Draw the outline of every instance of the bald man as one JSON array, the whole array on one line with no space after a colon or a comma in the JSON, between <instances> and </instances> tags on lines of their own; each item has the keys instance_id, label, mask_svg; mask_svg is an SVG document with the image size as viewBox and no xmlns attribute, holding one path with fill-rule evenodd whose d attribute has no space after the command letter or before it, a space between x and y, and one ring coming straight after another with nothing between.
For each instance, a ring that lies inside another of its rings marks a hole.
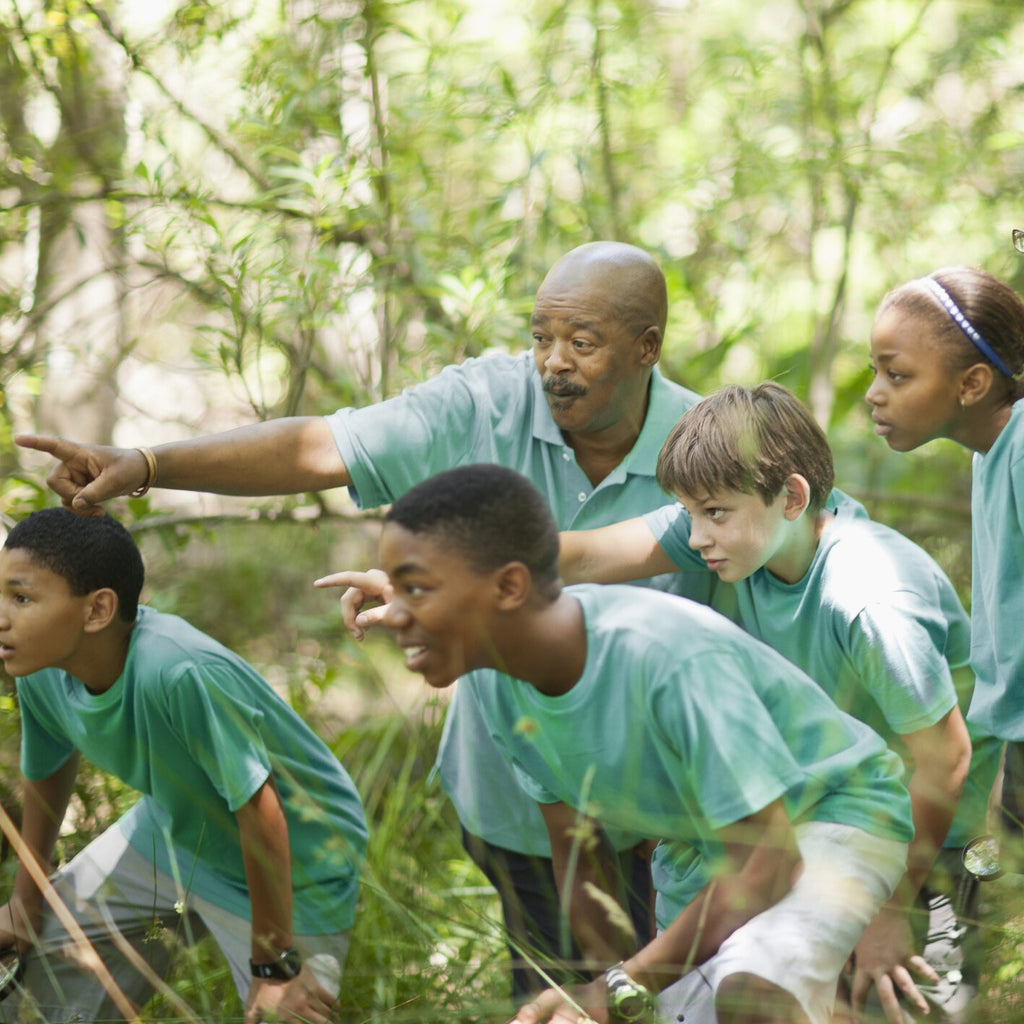
<instances>
[{"instance_id":1,"label":"bald man","mask_svg":"<svg viewBox=\"0 0 1024 1024\"><path fill-rule=\"evenodd\" d=\"M416 484L442 470L475 463L497 463L525 474L546 496L560 530L598 527L646 513L669 501L654 475L661 444L676 421L700 396L666 380L657 369L667 318L666 282L658 264L644 251L624 243L599 241L574 248L551 268L538 290L531 319L532 352L470 359L393 398L362 409L343 409L325 417L288 417L145 450L76 444L54 438L22 435L17 443L51 453L60 461L48 481L65 505L83 514L96 513L101 502L151 486L240 495L297 493L346 486L362 508L390 504ZM555 980L572 980L570 962L578 956L561 921L546 826L536 804L520 789L514 772L488 734L470 689L455 687L438 756L439 776L459 815L466 847L499 891L513 959L513 992L516 1000L551 983L531 970L530 961L538 961ZM635 836L601 836L620 851L624 886L640 944L650 939L649 868ZM644 582L704 599L709 584L699 573Z\"/></svg>"}]
</instances>

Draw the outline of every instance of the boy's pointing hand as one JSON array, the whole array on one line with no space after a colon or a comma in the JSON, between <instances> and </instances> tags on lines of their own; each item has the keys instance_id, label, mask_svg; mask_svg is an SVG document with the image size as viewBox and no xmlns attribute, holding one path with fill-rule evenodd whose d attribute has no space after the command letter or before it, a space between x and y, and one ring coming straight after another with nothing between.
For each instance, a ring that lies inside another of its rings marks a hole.
<instances>
[{"instance_id":1,"label":"boy's pointing hand","mask_svg":"<svg viewBox=\"0 0 1024 1024\"><path fill-rule=\"evenodd\" d=\"M387 612L387 604L391 599L393 591L389 578L383 571L374 569L365 572L345 571L328 575L313 582L316 588L347 587L339 601L345 627L356 640L363 640L366 629L382 623ZM381 602L378 606L363 610L364 604L371 601Z\"/></svg>"}]
</instances>

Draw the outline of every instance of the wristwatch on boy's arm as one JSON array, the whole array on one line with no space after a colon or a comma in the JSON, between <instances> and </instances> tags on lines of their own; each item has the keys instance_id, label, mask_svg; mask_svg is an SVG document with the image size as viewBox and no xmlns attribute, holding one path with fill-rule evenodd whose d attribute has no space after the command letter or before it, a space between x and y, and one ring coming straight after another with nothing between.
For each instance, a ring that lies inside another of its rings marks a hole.
<instances>
[{"instance_id":1,"label":"wristwatch on boy's arm","mask_svg":"<svg viewBox=\"0 0 1024 1024\"><path fill-rule=\"evenodd\" d=\"M607 992L607 1007L611 1020L617 1024L652 1024L655 1020L656 999L654 994L645 987L631 978L620 962L606 969L603 975Z\"/></svg>"},{"instance_id":2,"label":"wristwatch on boy's arm","mask_svg":"<svg viewBox=\"0 0 1024 1024\"><path fill-rule=\"evenodd\" d=\"M251 973L254 978L288 981L296 977L302 969L302 962L298 950L293 946L279 953L274 960L267 962L256 962L250 960Z\"/></svg>"}]
</instances>

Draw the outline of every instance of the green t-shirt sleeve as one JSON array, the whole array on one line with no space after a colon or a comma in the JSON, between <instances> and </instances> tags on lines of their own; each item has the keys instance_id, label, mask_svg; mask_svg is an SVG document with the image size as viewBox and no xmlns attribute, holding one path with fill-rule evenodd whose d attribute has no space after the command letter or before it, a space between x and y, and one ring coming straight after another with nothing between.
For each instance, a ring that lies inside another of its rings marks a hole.
<instances>
[{"instance_id":1,"label":"green t-shirt sleeve","mask_svg":"<svg viewBox=\"0 0 1024 1024\"><path fill-rule=\"evenodd\" d=\"M944 655L948 623L938 608L929 607L918 596L913 608L907 606L916 595L888 595L885 603L866 605L851 625L849 641L851 661L862 684L878 706L888 725L897 734L909 734L935 724L957 704L957 696L951 672Z\"/></svg>"},{"instance_id":2,"label":"green t-shirt sleeve","mask_svg":"<svg viewBox=\"0 0 1024 1024\"><path fill-rule=\"evenodd\" d=\"M45 700L37 700L37 689L44 683L35 677L17 679L21 732L21 771L24 777L31 781L38 781L48 778L67 762L76 748L55 716L49 714Z\"/></svg>"},{"instance_id":3,"label":"green t-shirt sleeve","mask_svg":"<svg viewBox=\"0 0 1024 1024\"><path fill-rule=\"evenodd\" d=\"M529 369L521 360L498 356L468 360L460 365L446 367L440 373L395 397L361 409L342 409L326 418L351 478L353 495L360 506L367 509L392 502L411 488L441 470L473 462L508 463L507 446L513 442L518 445L524 419L528 421Z\"/></svg>"},{"instance_id":4,"label":"green t-shirt sleeve","mask_svg":"<svg viewBox=\"0 0 1024 1024\"><path fill-rule=\"evenodd\" d=\"M230 811L234 812L244 805L267 779L272 769L261 731L264 717L261 709L246 700L240 687L234 684L228 667L220 665L192 664L178 673L166 691L171 726L219 795L223 797Z\"/></svg>"},{"instance_id":5,"label":"green t-shirt sleeve","mask_svg":"<svg viewBox=\"0 0 1024 1024\"><path fill-rule=\"evenodd\" d=\"M804 774L765 706L752 699L745 671L758 672L765 667L752 663L736 648L716 659L713 655L689 660L675 687L660 689L652 703L651 720L656 742L669 744L680 765L680 800L691 819L705 821L710 830L717 831L762 809L802 781ZM699 672L714 681L715 700L706 701L706 689L689 686L686 677Z\"/></svg>"}]
</instances>

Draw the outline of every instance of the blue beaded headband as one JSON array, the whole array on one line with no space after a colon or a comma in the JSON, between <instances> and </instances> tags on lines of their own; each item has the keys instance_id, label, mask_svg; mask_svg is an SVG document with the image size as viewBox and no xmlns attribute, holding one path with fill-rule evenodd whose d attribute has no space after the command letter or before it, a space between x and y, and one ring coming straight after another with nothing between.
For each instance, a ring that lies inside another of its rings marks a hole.
<instances>
[{"instance_id":1,"label":"blue beaded headband","mask_svg":"<svg viewBox=\"0 0 1024 1024\"><path fill-rule=\"evenodd\" d=\"M919 279L934 295L954 322L962 332L989 361L1002 373L1007 377L1012 379L1013 375L1001 358L971 323L963 313L948 293L937 281L930 277Z\"/></svg>"}]
</instances>

